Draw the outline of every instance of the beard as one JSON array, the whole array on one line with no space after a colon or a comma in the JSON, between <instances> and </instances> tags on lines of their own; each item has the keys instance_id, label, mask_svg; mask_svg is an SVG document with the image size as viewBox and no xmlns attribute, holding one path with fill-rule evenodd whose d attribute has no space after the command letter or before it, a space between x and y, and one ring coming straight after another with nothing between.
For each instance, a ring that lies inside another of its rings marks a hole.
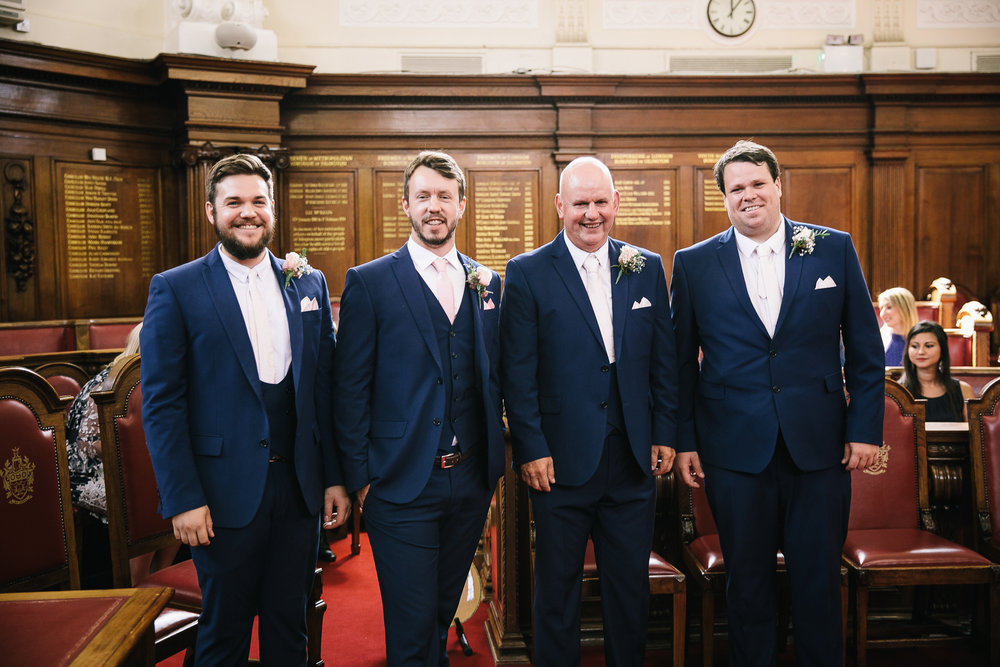
<instances>
[{"instance_id":1,"label":"beard","mask_svg":"<svg viewBox=\"0 0 1000 667\"><path fill-rule=\"evenodd\" d=\"M427 236L422 232L420 223L409 216L411 228L418 237L426 246L439 247L444 245L450 241L453 237L457 228L457 219L450 221L446 219L445 226L448 231L443 237L431 237Z\"/></svg>"},{"instance_id":2,"label":"beard","mask_svg":"<svg viewBox=\"0 0 1000 667\"><path fill-rule=\"evenodd\" d=\"M272 224L265 226L265 232L258 242L252 245L248 245L242 242L236 237L231 228L226 226L223 230L218 223L213 224L218 239L229 255L238 260L247 260L259 257L264 251L273 238L275 225L272 218ZM213 206L213 216L217 222L218 218L214 213Z\"/></svg>"}]
</instances>

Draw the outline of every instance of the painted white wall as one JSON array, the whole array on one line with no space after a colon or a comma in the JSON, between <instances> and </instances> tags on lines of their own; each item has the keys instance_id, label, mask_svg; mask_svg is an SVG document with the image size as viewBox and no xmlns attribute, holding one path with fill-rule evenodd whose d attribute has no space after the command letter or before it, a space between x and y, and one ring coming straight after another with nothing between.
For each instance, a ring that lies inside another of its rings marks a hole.
<instances>
[{"instance_id":1,"label":"painted white wall","mask_svg":"<svg viewBox=\"0 0 1000 667\"><path fill-rule=\"evenodd\" d=\"M725 39L711 31L705 13L705 0L374 0L262 0L267 11L258 30L272 48L251 52L226 51L212 44L184 48L209 55L275 60L315 65L318 73L401 72L405 56L479 56L483 73L530 72L590 72L606 74L655 74L669 72L671 59L695 55L724 58L777 55L791 56L794 71L823 71L823 48L827 35L864 35L864 68L869 71L913 70L915 48L936 49L936 71L971 71L976 53L1000 53L1000 0L756 0L757 16L754 27L741 38ZM213 14L228 1L240 6L261 0L24 0L30 31L18 32L11 26L0 27L0 38L145 60L176 47L178 7L185 6L192 13Z\"/></svg>"}]
</instances>

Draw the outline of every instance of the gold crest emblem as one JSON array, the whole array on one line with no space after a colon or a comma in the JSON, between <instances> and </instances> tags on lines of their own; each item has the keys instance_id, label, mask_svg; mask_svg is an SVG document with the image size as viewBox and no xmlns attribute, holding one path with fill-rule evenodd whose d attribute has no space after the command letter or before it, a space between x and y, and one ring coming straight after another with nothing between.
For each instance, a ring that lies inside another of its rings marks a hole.
<instances>
[{"instance_id":1,"label":"gold crest emblem","mask_svg":"<svg viewBox=\"0 0 1000 667\"><path fill-rule=\"evenodd\" d=\"M887 471L890 446L884 443L883 446L879 448L876 460L873 464L865 468L864 473L872 475L879 475L883 474Z\"/></svg>"},{"instance_id":2,"label":"gold crest emblem","mask_svg":"<svg viewBox=\"0 0 1000 667\"><path fill-rule=\"evenodd\" d=\"M23 504L32 498L34 487L34 474L35 464L21 454L16 446L12 451L12 457L6 460L2 473L4 487L7 499L12 504Z\"/></svg>"}]
</instances>

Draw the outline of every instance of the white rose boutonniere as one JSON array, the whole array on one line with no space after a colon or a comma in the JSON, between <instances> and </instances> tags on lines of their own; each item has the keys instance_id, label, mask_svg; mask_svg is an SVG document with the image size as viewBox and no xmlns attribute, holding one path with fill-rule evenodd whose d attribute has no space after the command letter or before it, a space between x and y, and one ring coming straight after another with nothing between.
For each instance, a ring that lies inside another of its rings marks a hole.
<instances>
[{"instance_id":1,"label":"white rose boutonniere","mask_svg":"<svg viewBox=\"0 0 1000 667\"><path fill-rule=\"evenodd\" d=\"M301 254L293 252L287 253L282 266L284 278L284 288L287 288L294 277L296 279L304 275L311 273L314 269L308 263L304 249Z\"/></svg>"},{"instance_id":2,"label":"white rose boutonniere","mask_svg":"<svg viewBox=\"0 0 1000 667\"><path fill-rule=\"evenodd\" d=\"M817 231L804 226L796 226L793 230L791 249L789 256L789 260L797 250L800 255L811 254L815 247L816 239L828 236L830 233L824 230Z\"/></svg>"},{"instance_id":3,"label":"white rose boutonniere","mask_svg":"<svg viewBox=\"0 0 1000 667\"><path fill-rule=\"evenodd\" d=\"M618 263L610 268L618 268L618 274L614 283L617 284L625 273L640 273L643 268L645 263L645 259L635 247L624 245L621 250L618 259Z\"/></svg>"},{"instance_id":4,"label":"white rose boutonniere","mask_svg":"<svg viewBox=\"0 0 1000 667\"><path fill-rule=\"evenodd\" d=\"M470 264L465 266L467 273L466 282L468 286L475 290L479 300L479 305L481 309L484 307L484 301L491 293L487 288L492 279L492 272L485 266L474 267Z\"/></svg>"}]
</instances>

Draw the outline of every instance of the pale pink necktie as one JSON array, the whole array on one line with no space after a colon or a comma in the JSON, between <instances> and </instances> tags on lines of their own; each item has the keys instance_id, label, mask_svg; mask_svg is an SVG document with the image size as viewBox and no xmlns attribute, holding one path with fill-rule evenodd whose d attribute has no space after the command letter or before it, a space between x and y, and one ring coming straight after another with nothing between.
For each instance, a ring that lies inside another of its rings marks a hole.
<instances>
[{"instance_id":1,"label":"pale pink necktie","mask_svg":"<svg viewBox=\"0 0 1000 667\"><path fill-rule=\"evenodd\" d=\"M262 277L256 270L250 273L249 286L249 308L252 327L251 337L259 374L261 381L274 384L281 380L277 376L277 363L273 340L270 329L270 323L267 313L266 303L261 288Z\"/></svg>"},{"instance_id":2,"label":"pale pink necktie","mask_svg":"<svg viewBox=\"0 0 1000 667\"><path fill-rule=\"evenodd\" d=\"M447 276L448 261L442 257L434 260L433 265L437 272L436 289L436 295L442 307L450 322L454 322L455 312L453 286Z\"/></svg>"},{"instance_id":3,"label":"pale pink necktie","mask_svg":"<svg viewBox=\"0 0 1000 667\"><path fill-rule=\"evenodd\" d=\"M600 264L596 255L590 254L584 261L583 265L587 275L586 287L590 301L596 317L609 361L613 363L615 359L612 316L608 305L607 294L602 282L602 277L599 271Z\"/></svg>"}]
</instances>

